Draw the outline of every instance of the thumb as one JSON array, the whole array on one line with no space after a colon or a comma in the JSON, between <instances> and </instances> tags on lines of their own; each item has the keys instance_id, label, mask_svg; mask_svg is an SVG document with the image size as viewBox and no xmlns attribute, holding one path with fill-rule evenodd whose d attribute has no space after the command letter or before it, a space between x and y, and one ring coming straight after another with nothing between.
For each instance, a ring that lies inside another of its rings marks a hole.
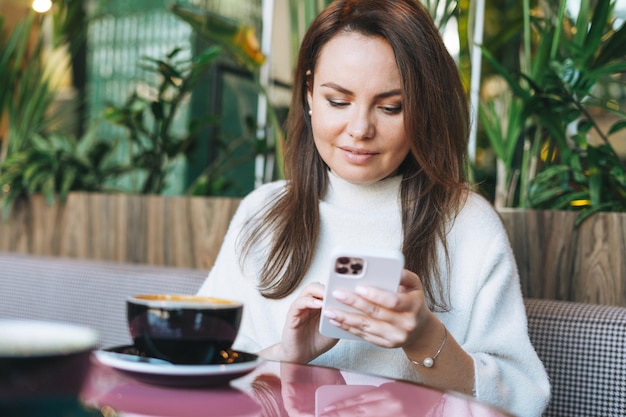
<instances>
[{"instance_id":1,"label":"thumb","mask_svg":"<svg viewBox=\"0 0 626 417\"><path fill-rule=\"evenodd\" d=\"M403 293L418 290L424 290L420 279L417 274L405 268L402 272L400 284L399 291Z\"/></svg>"}]
</instances>

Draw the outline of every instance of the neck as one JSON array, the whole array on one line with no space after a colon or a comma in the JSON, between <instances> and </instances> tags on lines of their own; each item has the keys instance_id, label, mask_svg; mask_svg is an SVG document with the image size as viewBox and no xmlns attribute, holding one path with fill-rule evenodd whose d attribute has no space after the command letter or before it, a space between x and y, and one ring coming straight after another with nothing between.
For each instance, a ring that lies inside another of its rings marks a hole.
<instances>
[{"instance_id":1,"label":"neck","mask_svg":"<svg viewBox=\"0 0 626 417\"><path fill-rule=\"evenodd\" d=\"M344 206L359 210L385 209L397 207L400 196L400 186L402 179L400 175L387 178L372 184L363 185L351 183L336 175L329 171L329 186L323 199L326 202L332 205Z\"/></svg>"}]
</instances>

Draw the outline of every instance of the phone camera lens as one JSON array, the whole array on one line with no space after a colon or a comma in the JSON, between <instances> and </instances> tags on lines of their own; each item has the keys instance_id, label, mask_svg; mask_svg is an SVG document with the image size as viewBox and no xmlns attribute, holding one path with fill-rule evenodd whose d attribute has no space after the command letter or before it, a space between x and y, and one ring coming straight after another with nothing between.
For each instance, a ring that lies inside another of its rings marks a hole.
<instances>
[{"instance_id":1,"label":"phone camera lens","mask_svg":"<svg viewBox=\"0 0 626 417\"><path fill-rule=\"evenodd\" d=\"M346 265L349 264L350 260L349 257L339 257L337 260L338 263L342 265Z\"/></svg>"},{"instance_id":2,"label":"phone camera lens","mask_svg":"<svg viewBox=\"0 0 626 417\"><path fill-rule=\"evenodd\" d=\"M351 265L352 274L356 275L357 274L363 269L363 265L359 263L356 263Z\"/></svg>"},{"instance_id":3,"label":"phone camera lens","mask_svg":"<svg viewBox=\"0 0 626 417\"><path fill-rule=\"evenodd\" d=\"M349 269L347 267L343 266L337 266L335 270L336 270L337 273L341 274L345 274L349 273Z\"/></svg>"}]
</instances>

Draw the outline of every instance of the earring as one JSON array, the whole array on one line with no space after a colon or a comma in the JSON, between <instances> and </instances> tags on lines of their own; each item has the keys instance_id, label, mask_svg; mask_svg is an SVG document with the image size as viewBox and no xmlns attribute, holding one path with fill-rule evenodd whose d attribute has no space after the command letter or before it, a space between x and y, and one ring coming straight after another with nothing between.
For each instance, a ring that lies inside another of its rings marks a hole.
<instances>
[{"instance_id":1,"label":"earring","mask_svg":"<svg viewBox=\"0 0 626 417\"><path fill-rule=\"evenodd\" d=\"M313 115L312 114L312 109L309 109L308 112L309 116Z\"/></svg>"}]
</instances>

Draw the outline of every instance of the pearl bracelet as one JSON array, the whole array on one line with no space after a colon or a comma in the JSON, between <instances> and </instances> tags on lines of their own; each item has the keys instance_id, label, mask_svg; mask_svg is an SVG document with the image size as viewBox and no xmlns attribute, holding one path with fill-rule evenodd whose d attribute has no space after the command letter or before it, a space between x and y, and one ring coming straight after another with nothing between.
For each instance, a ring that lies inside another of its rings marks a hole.
<instances>
[{"instance_id":1,"label":"pearl bracelet","mask_svg":"<svg viewBox=\"0 0 626 417\"><path fill-rule=\"evenodd\" d=\"M426 357L421 363L412 359L411 358L407 356L407 357L413 364L429 368L433 367L435 363L435 359L438 357L445 345L447 340L447 330L445 326L444 327L444 336L441 344L439 348L435 354L431 357Z\"/></svg>"}]
</instances>

